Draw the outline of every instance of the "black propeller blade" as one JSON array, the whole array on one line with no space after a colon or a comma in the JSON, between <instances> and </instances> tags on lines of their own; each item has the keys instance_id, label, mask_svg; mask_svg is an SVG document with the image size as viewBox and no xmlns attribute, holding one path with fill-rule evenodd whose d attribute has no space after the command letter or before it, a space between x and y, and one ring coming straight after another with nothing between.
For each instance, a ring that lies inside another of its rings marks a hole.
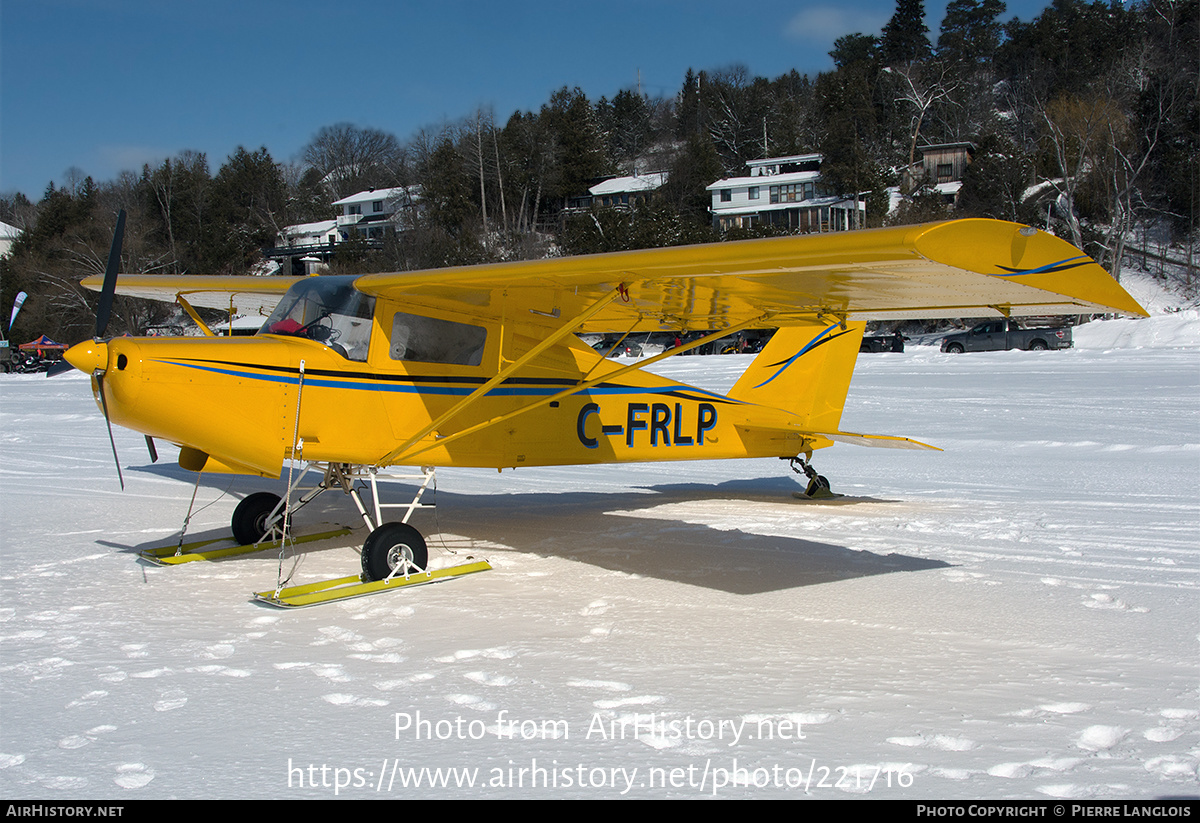
<instances>
[{"instance_id":1,"label":"black propeller blade","mask_svg":"<svg viewBox=\"0 0 1200 823\"><path fill-rule=\"evenodd\" d=\"M98 307L94 339L98 342L102 341L110 318L115 294L116 283L119 272L124 226L126 213L122 208L119 212L108 259ZM68 362L64 360L51 365L47 370L47 377L52 377L75 368Z\"/></svg>"},{"instance_id":2,"label":"black propeller blade","mask_svg":"<svg viewBox=\"0 0 1200 823\"><path fill-rule=\"evenodd\" d=\"M122 208L119 212L104 278L97 313L97 318L95 338L99 340L103 338L110 318L120 264L120 257L126 213Z\"/></svg>"},{"instance_id":3,"label":"black propeller blade","mask_svg":"<svg viewBox=\"0 0 1200 823\"><path fill-rule=\"evenodd\" d=\"M102 343L111 314L120 264L120 257L126 213L122 208L119 212L107 263L98 306L95 339L96 343ZM105 370L97 368L93 373L105 420L121 487L124 490L123 477L116 448L104 387Z\"/></svg>"},{"instance_id":4,"label":"black propeller blade","mask_svg":"<svg viewBox=\"0 0 1200 823\"><path fill-rule=\"evenodd\" d=\"M104 372L97 370L94 374L97 384L98 391L114 457L121 489L124 490L123 477L116 448L104 391L103 379L104 377Z\"/></svg>"}]
</instances>

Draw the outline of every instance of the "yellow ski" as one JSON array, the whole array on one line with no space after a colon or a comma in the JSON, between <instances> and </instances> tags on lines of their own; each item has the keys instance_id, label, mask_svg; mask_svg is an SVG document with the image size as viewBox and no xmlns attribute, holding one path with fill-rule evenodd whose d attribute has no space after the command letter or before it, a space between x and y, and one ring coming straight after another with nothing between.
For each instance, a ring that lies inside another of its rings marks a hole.
<instances>
[{"instance_id":1,"label":"yellow ski","mask_svg":"<svg viewBox=\"0 0 1200 823\"><path fill-rule=\"evenodd\" d=\"M414 572L406 576L398 575L392 579L363 583L359 575L355 575L275 590L255 592L254 599L278 608L297 608L338 601L403 588L439 582L491 569L488 561L477 561L472 563L424 572Z\"/></svg>"},{"instance_id":2,"label":"yellow ski","mask_svg":"<svg viewBox=\"0 0 1200 823\"><path fill-rule=\"evenodd\" d=\"M205 546L220 542L225 538L217 538L189 543L181 547L169 546L145 550L139 553L140 558L150 563L162 566L173 565L202 560L212 560L275 549L280 546L280 541L263 542L257 545L243 545L203 551L197 551ZM288 542L299 544L351 534L352 530L344 527L328 531L294 537Z\"/></svg>"}]
</instances>

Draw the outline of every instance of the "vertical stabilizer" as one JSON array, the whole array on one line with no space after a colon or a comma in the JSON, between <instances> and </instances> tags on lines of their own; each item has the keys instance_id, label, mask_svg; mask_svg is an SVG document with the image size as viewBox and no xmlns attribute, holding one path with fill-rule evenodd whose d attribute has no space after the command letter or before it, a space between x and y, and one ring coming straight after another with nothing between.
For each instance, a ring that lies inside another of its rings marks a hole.
<instances>
[{"instance_id":1,"label":"vertical stabilizer","mask_svg":"<svg viewBox=\"0 0 1200 823\"><path fill-rule=\"evenodd\" d=\"M786 410L799 416L803 427L810 431L837 432L866 323L828 324L821 321L803 325L780 328L728 393L731 398Z\"/></svg>"}]
</instances>

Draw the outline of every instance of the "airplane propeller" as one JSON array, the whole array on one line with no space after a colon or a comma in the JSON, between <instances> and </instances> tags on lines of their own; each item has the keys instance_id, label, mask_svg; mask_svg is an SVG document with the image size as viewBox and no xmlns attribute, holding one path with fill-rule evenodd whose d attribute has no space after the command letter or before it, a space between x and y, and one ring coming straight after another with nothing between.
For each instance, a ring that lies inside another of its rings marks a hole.
<instances>
[{"instance_id":1,"label":"airplane propeller","mask_svg":"<svg viewBox=\"0 0 1200 823\"><path fill-rule=\"evenodd\" d=\"M120 257L126 213L122 208L119 212L106 269L97 312L97 319L95 337L98 341L103 338L110 318L120 263Z\"/></svg>"},{"instance_id":2,"label":"airplane propeller","mask_svg":"<svg viewBox=\"0 0 1200 823\"><path fill-rule=\"evenodd\" d=\"M120 484L123 491L124 484L104 389L104 378L108 363L108 346L104 338L111 315L120 263L120 258L126 213L122 208L118 216L108 259L97 312L95 334L92 341L74 346L65 353L63 364L46 372L49 377L73 367L85 372L90 370L97 384L97 389L111 444Z\"/></svg>"}]
</instances>

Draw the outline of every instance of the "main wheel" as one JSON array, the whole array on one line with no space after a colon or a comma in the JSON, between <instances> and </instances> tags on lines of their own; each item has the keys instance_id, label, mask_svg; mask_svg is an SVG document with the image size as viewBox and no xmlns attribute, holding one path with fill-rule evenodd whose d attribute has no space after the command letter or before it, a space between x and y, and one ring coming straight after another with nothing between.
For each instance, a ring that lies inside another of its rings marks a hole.
<instances>
[{"instance_id":1,"label":"main wheel","mask_svg":"<svg viewBox=\"0 0 1200 823\"><path fill-rule=\"evenodd\" d=\"M267 534L267 519L281 501L280 496L267 492L259 492L248 496L241 501L235 509L232 519L232 528L234 539L241 545L252 545Z\"/></svg>"},{"instance_id":2,"label":"main wheel","mask_svg":"<svg viewBox=\"0 0 1200 823\"><path fill-rule=\"evenodd\" d=\"M424 570L428 563L426 543L418 531L407 524L394 522L383 524L369 535L364 544L361 555L362 579L364 583L386 579L394 572L401 575L408 571Z\"/></svg>"},{"instance_id":3,"label":"main wheel","mask_svg":"<svg viewBox=\"0 0 1200 823\"><path fill-rule=\"evenodd\" d=\"M952 343L947 346L946 351L948 353L963 353L964 349L962 345L957 343Z\"/></svg>"}]
</instances>

